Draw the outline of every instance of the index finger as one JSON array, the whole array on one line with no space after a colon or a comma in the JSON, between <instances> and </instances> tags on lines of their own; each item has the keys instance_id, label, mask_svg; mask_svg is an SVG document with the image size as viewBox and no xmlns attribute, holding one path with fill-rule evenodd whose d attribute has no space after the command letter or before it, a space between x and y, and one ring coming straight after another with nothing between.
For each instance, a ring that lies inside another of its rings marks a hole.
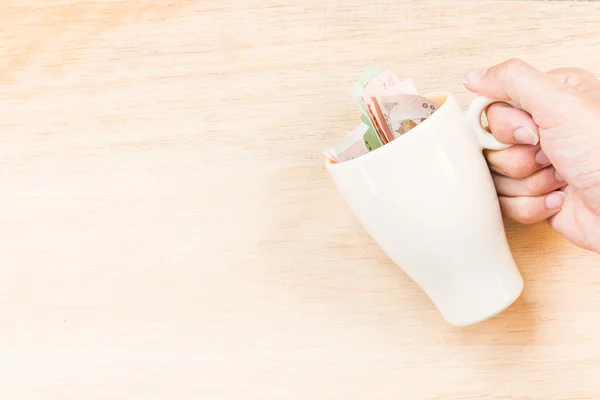
<instances>
[{"instance_id":1,"label":"index finger","mask_svg":"<svg viewBox=\"0 0 600 400\"><path fill-rule=\"evenodd\" d=\"M531 114L535 120L536 116L550 113L561 113L565 108L565 104L576 90L568 85L562 84L554 79L521 60L512 59L485 70L470 71L465 74L464 83L467 88L475 93L500 100L511 100L519 105Z\"/></svg>"}]
</instances>

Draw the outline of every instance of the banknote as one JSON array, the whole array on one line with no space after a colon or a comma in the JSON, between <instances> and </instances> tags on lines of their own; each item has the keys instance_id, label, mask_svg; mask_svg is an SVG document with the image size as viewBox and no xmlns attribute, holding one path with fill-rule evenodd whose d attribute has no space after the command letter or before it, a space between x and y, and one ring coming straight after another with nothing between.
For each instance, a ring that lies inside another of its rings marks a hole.
<instances>
[{"instance_id":1,"label":"banknote","mask_svg":"<svg viewBox=\"0 0 600 400\"><path fill-rule=\"evenodd\" d=\"M356 158L369 152L369 150L366 146L364 139L365 134L372 128L363 122L361 124L345 136L342 141L323 152L327 157L336 162L341 162L350 160Z\"/></svg>"},{"instance_id":2,"label":"banknote","mask_svg":"<svg viewBox=\"0 0 600 400\"><path fill-rule=\"evenodd\" d=\"M387 94L398 94L402 93L411 94L418 94L414 81L410 78L403 81L400 81L396 75L389 70L385 70L372 79L364 88L362 95L363 102L367 104L373 96Z\"/></svg>"},{"instance_id":3,"label":"banknote","mask_svg":"<svg viewBox=\"0 0 600 400\"><path fill-rule=\"evenodd\" d=\"M390 141L393 136L379 118L381 114L379 105L373 103L373 97L375 94L394 93L417 93L413 79L408 79L401 81L393 72L388 69L384 70L377 67L370 67L366 69L350 91L351 95L357 103L361 111L362 115L361 120L371 128L365 134L364 138L366 146L369 151L377 149Z\"/></svg>"},{"instance_id":4,"label":"banknote","mask_svg":"<svg viewBox=\"0 0 600 400\"><path fill-rule=\"evenodd\" d=\"M417 90L413 80L409 79L402 81L390 70L384 70L370 81L365 87L362 93L362 102L365 104L379 138L384 144L389 143L394 137L388 125L383 120L383 116L381 106L378 102L375 96L398 94L418 94Z\"/></svg>"},{"instance_id":5,"label":"banknote","mask_svg":"<svg viewBox=\"0 0 600 400\"><path fill-rule=\"evenodd\" d=\"M358 83L363 87L364 87L374 78L384 72L384 69L381 68L377 66L368 66L359 77L358 80L357 84Z\"/></svg>"},{"instance_id":6,"label":"banknote","mask_svg":"<svg viewBox=\"0 0 600 400\"><path fill-rule=\"evenodd\" d=\"M384 145L383 140L379 137L375 123L372 118L369 110L362 97L364 89L369 83L373 79L385 71L378 67L370 66L361 75L356 83L352 87L350 90L350 95L356 102L361 112L361 120L364 124L368 125L370 129L365 132L364 139L365 145L369 151L376 149Z\"/></svg>"},{"instance_id":7,"label":"banknote","mask_svg":"<svg viewBox=\"0 0 600 400\"><path fill-rule=\"evenodd\" d=\"M363 139L365 143L365 147L370 151L377 149L385 144L381 138L375 125L370 116L369 117L369 128L366 132Z\"/></svg>"},{"instance_id":8,"label":"banknote","mask_svg":"<svg viewBox=\"0 0 600 400\"><path fill-rule=\"evenodd\" d=\"M374 97L381 107L383 117L395 138L399 137L422 122L436 111L439 107L439 105L426 97L415 94L382 94L384 95Z\"/></svg>"},{"instance_id":9,"label":"banknote","mask_svg":"<svg viewBox=\"0 0 600 400\"><path fill-rule=\"evenodd\" d=\"M419 94L412 78L401 80L390 70L377 67L369 67L364 71L350 90L350 95L356 102L361 112L360 125L345 136L342 141L322 152L334 162L342 162L357 158L384 145L389 143L418 125L435 112L440 107L435 102Z\"/></svg>"},{"instance_id":10,"label":"banknote","mask_svg":"<svg viewBox=\"0 0 600 400\"><path fill-rule=\"evenodd\" d=\"M385 144L389 143L391 141L395 138L376 98L372 97L367 104L370 113L373 120L379 136Z\"/></svg>"}]
</instances>

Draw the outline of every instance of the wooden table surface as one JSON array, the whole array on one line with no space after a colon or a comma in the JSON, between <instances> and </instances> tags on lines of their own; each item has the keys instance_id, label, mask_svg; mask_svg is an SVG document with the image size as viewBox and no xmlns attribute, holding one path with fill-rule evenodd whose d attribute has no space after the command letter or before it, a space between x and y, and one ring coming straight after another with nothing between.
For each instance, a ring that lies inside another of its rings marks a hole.
<instances>
[{"instance_id":1,"label":"wooden table surface","mask_svg":"<svg viewBox=\"0 0 600 400\"><path fill-rule=\"evenodd\" d=\"M531 1L233 0L102 0L4 0L0 14L0 335L0 399L599 399L600 391L600 256L576 249L544 225L522 226L507 222L509 241L526 283L522 297L502 315L464 330L449 326L418 287L373 243L338 195L323 166L322 151L356 125L359 115L347 91L363 69L372 64L391 68L401 77L413 77L421 91L454 90L464 108L474 96L461 85L462 72L517 56L543 69L574 64L600 74L600 3Z\"/></svg>"}]
</instances>

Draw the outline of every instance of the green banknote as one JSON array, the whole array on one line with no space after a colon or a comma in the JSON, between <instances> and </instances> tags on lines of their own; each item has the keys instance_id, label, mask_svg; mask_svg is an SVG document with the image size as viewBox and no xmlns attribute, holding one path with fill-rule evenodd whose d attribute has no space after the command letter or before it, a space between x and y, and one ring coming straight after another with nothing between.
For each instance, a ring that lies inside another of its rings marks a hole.
<instances>
[{"instance_id":1,"label":"green banknote","mask_svg":"<svg viewBox=\"0 0 600 400\"><path fill-rule=\"evenodd\" d=\"M383 145L383 143L372 123L370 116L367 114L362 114L361 120L364 124L368 126L368 128L363 136L364 141L366 146L369 151L371 151Z\"/></svg>"},{"instance_id":2,"label":"green banknote","mask_svg":"<svg viewBox=\"0 0 600 400\"><path fill-rule=\"evenodd\" d=\"M380 147L384 144L378 134L367 107L362 100L363 89L372 79L385 70L375 66L371 66L366 68L350 91L351 96L357 103L362 114L361 117L361 121L365 123L369 128L364 135L364 139L366 147L370 151L374 150Z\"/></svg>"}]
</instances>

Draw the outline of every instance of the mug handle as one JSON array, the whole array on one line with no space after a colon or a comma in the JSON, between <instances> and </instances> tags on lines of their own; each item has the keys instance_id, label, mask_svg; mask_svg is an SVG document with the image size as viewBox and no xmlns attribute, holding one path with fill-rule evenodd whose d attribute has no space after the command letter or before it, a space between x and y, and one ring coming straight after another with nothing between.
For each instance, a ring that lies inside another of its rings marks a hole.
<instances>
[{"instance_id":1,"label":"mug handle","mask_svg":"<svg viewBox=\"0 0 600 400\"><path fill-rule=\"evenodd\" d=\"M503 102L521 110L521 107L510 101L495 99L483 96L477 96L471 103L465 114L466 120L473 130L479 144L483 149L494 150L502 150L512 146L512 144L507 144L499 142L492 134L484 129L481 124L481 116L484 110L490 105L497 102Z\"/></svg>"}]
</instances>

